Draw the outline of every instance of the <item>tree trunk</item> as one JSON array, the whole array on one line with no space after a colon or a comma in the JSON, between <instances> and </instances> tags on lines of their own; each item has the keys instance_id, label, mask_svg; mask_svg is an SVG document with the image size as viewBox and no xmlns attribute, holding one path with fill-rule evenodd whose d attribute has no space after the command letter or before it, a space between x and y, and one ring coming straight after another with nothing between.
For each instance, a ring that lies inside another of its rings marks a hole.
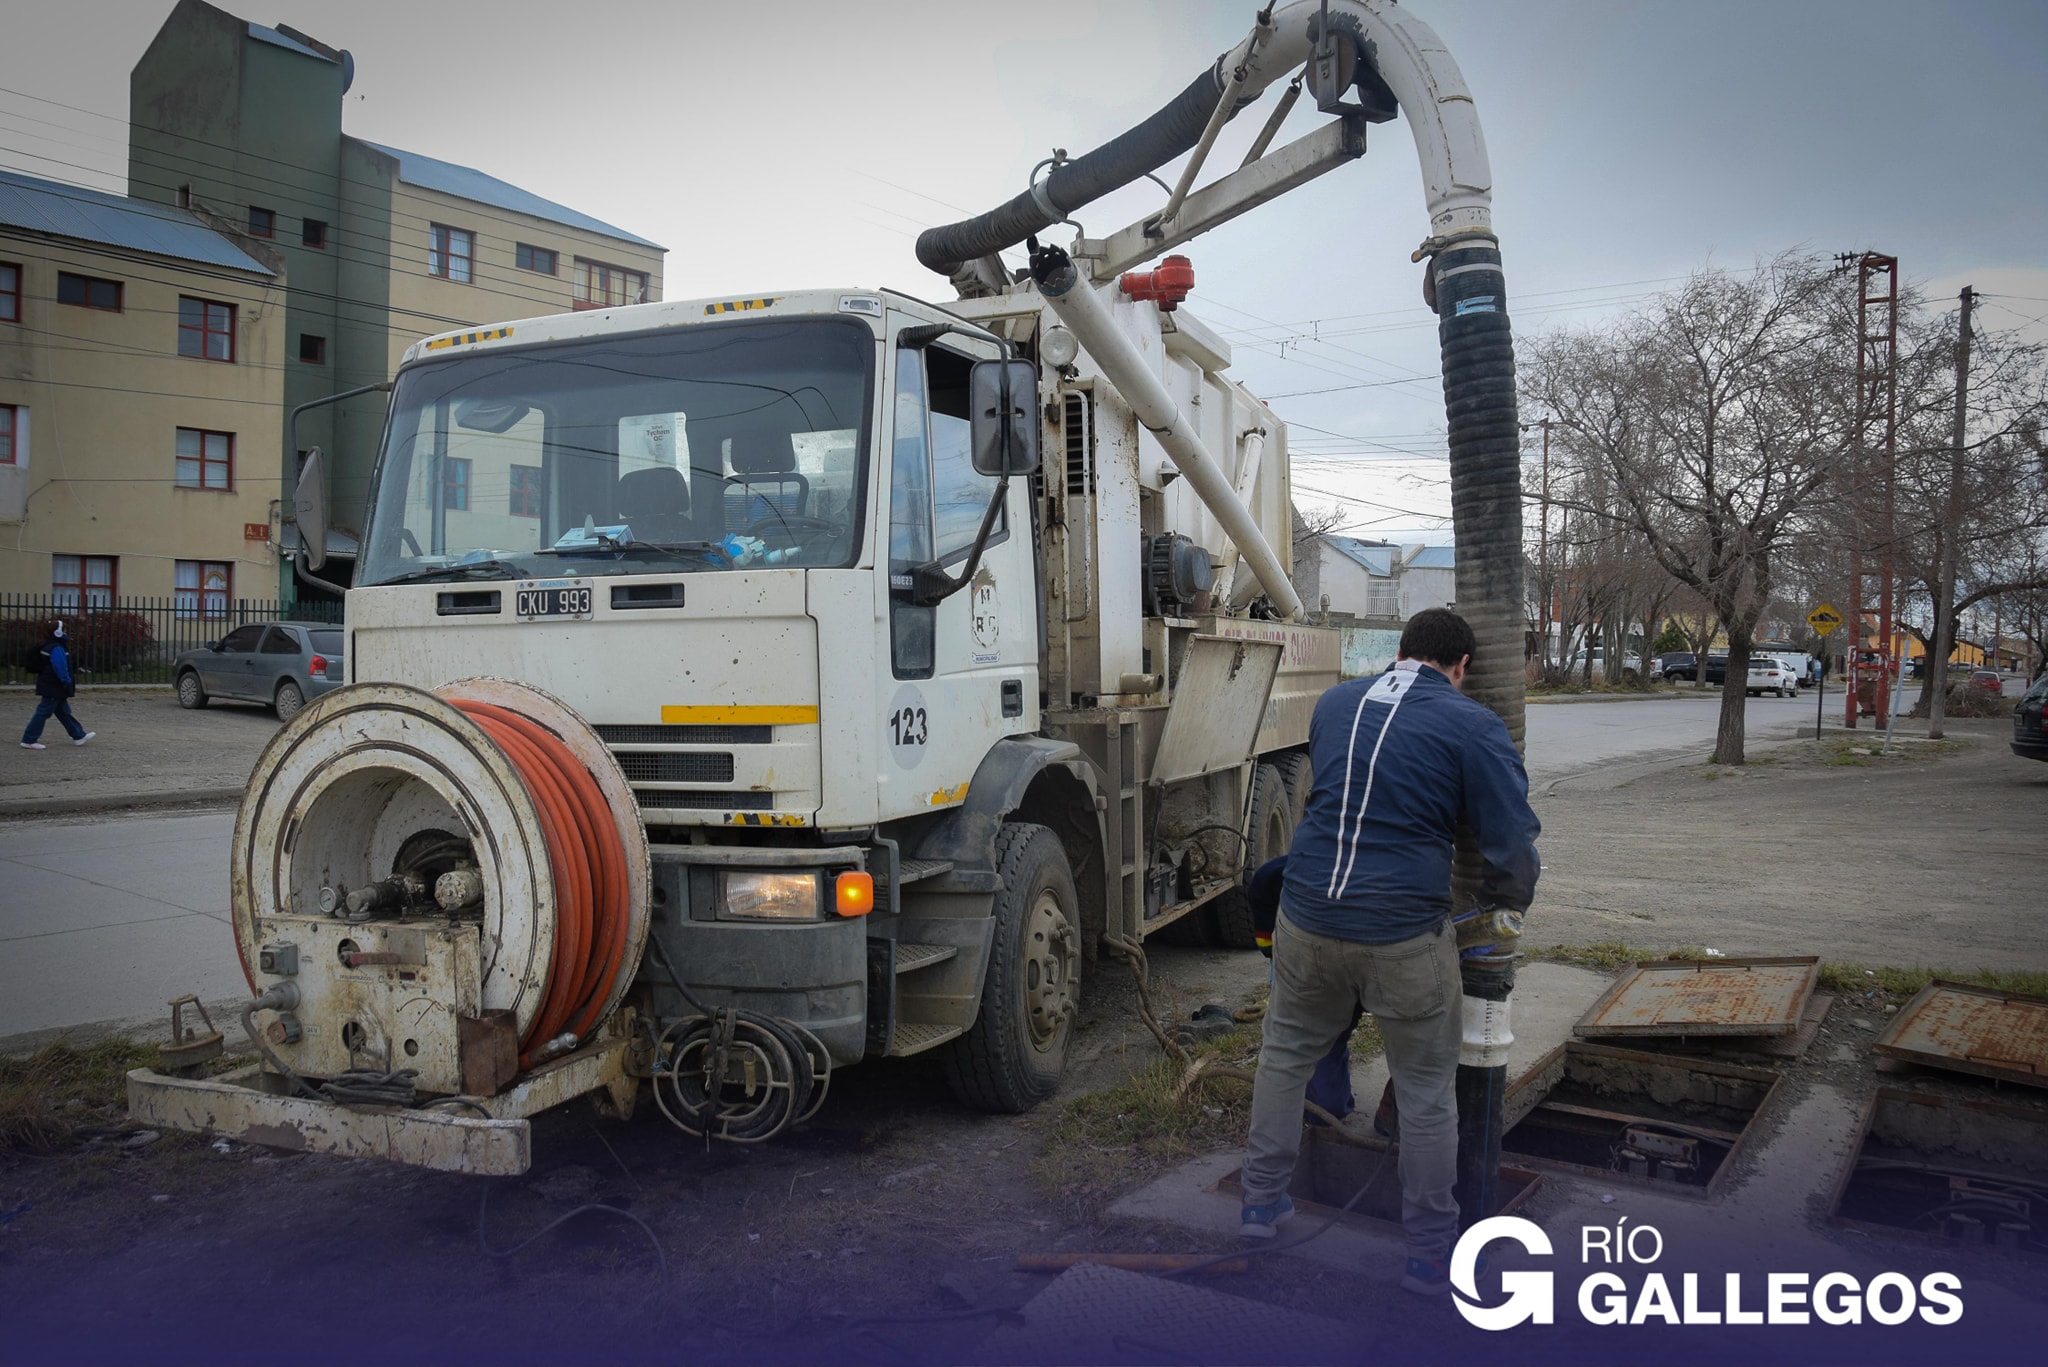
<instances>
[{"instance_id":1,"label":"tree trunk","mask_svg":"<svg viewBox=\"0 0 2048 1367\"><path fill-rule=\"evenodd\" d=\"M1754 623L1740 626L1729 625L1729 647L1713 762L1719 764L1744 765L1747 668L1753 643ZM1705 668L1703 663L1701 673L1704 678Z\"/></svg>"}]
</instances>

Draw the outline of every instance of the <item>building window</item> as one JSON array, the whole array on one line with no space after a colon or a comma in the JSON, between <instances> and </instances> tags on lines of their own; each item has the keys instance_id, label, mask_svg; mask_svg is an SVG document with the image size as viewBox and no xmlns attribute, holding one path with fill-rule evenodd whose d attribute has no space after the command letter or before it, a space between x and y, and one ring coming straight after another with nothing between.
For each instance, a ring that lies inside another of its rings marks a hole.
<instances>
[{"instance_id":1,"label":"building window","mask_svg":"<svg viewBox=\"0 0 2048 1367\"><path fill-rule=\"evenodd\" d=\"M21 318L20 297L21 267L11 263L0 263L0 321L15 322Z\"/></svg>"},{"instance_id":2,"label":"building window","mask_svg":"<svg viewBox=\"0 0 2048 1367\"><path fill-rule=\"evenodd\" d=\"M232 489L233 438L231 434L179 428L176 433L176 487L221 491Z\"/></svg>"},{"instance_id":3,"label":"building window","mask_svg":"<svg viewBox=\"0 0 2048 1367\"><path fill-rule=\"evenodd\" d=\"M469 507L471 460L467 458L447 457L443 462L444 509L454 511L467 511Z\"/></svg>"},{"instance_id":4,"label":"building window","mask_svg":"<svg viewBox=\"0 0 2048 1367\"><path fill-rule=\"evenodd\" d=\"M179 302L178 352L182 356L229 362L235 361L235 306L182 295Z\"/></svg>"},{"instance_id":5,"label":"building window","mask_svg":"<svg viewBox=\"0 0 2048 1367\"><path fill-rule=\"evenodd\" d=\"M429 274L466 284L471 281L474 246L473 233L434 223L431 227L431 247L429 257Z\"/></svg>"},{"instance_id":6,"label":"building window","mask_svg":"<svg viewBox=\"0 0 2048 1367\"><path fill-rule=\"evenodd\" d=\"M327 222L320 220L307 218L302 220L302 244L307 247L323 249L327 246Z\"/></svg>"},{"instance_id":7,"label":"building window","mask_svg":"<svg viewBox=\"0 0 2048 1367\"><path fill-rule=\"evenodd\" d=\"M17 406L0 404L0 465L14 466L23 463L19 457L25 454L21 430L26 424L22 421L24 414Z\"/></svg>"},{"instance_id":8,"label":"building window","mask_svg":"<svg viewBox=\"0 0 2048 1367\"><path fill-rule=\"evenodd\" d=\"M520 269L551 275L556 275L558 267L558 253L553 250L518 242L515 248L515 264Z\"/></svg>"},{"instance_id":9,"label":"building window","mask_svg":"<svg viewBox=\"0 0 2048 1367\"><path fill-rule=\"evenodd\" d=\"M324 364L325 358L326 338L311 334L301 334L299 340L299 358L301 362L311 364Z\"/></svg>"},{"instance_id":10,"label":"building window","mask_svg":"<svg viewBox=\"0 0 2048 1367\"><path fill-rule=\"evenodd\" d=\"M540 518L544 505L543 473L541 468L514 464L510 468L509 514L513 516Z\"/></svg>"},{"instance_id":11,"label":"building window","mask_svg":"<svg viewBox=\"0 0 2048 1367\"><path fill-rule=\"evenodd\" d=\"M616 306L646 302L648 289L648 276L644 273L576 257L573 295L575 306L580 309Z\"/></svg>"},{"instance_id":12,"label":"building window","mask_svg":"<svg viewBox=\"0 0 2048 1367\"><path fill-rule=\"evenodd\" d=\"M177 617L189 619L221 619L227 616L232 583L232 566L229 562L175 561L175 609Z\"/></svg>"},{"instance_id":13,"label":"building window","mask_svg":"<svg viewBox=\"0 0 2048 1367\"><path fill-rule=\"evenodd\" d=\"M61 271L58 277L58 299L60 303L108 311L122 311L122 282L85 276Z\"/></svg>"},{"instance_id":14,"label":"building window","mask_svg":"<svg viewBox=\"0 0 2048 1367\"><path fill-rule=\"evenodd\" d=\"M275 212L271 209L254 206L250 206L248 213L248 231L251 236L266 238L275 237Z\"/></svg>"},{"instance_id":15,"label":"building window","mask_svg":"<svg viewBox=\"0 0 2048 1367\"><path fill-rule=\"evenodd\" d=\"M117 557L69 555L52 555L52 588L53 606L71 610L112 607L116 591Z\"/></svg>"}]
</instances>

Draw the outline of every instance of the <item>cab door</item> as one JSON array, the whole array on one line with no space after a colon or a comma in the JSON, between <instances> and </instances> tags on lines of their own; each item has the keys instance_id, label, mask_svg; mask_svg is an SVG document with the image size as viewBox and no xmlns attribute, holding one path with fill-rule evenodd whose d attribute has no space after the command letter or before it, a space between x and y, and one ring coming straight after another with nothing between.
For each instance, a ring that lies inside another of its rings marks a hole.
<instances>
[{"instance_id":1,"label":"cab door","mask_svg":"<svg viewBox=\"0 0 2048 1367\"><path fill-rule=\"evenodd\" d=\"M892 346L887 538L888 574L882 579L889 649L879 662L881 818L890 819L959 805L982 757L1002 736L1034 731L1038 723L1038 644L1034 547L1030 532L1029 479L1014 479L979 563L965 585L937 604L917 604L912 597L913 571L935 560L952 579L962 575L998 480L972 470L966 378L974 360L996 358L996 346L950 335L925 347Z\"/></svg>"}]
</instances>

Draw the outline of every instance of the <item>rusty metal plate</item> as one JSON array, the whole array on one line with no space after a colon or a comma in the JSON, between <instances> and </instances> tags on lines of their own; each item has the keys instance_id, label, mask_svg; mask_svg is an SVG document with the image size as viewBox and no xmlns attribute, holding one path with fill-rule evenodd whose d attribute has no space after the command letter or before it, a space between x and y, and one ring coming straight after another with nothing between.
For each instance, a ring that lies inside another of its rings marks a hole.
<instances>
[{"instance_id":1,"label":"rusty metal plate","mask_svg":"<svg viewBox=\"0 0 2048 1367\"><path fill-rule=\"evenodd\" d=\"M1901 1010L1873 1045L1880 1054L1922 1065L2048 1088L2048 999L1964 984L1935 981Z\"/></svg>"},{"instance_id":2,"label":"rusty metal plate","mask_svg":"<svg viewBox=\"0 0 2048 1367\"><path fill-rule=\"evenodd\" d=\"M1580 1020L1574 1030L1582 1036L1752 1035L1771 1036L1791 1034L1798 1026L1818 975L1818 957L1651 961L1639 964L1623 974Z\"/></svg>"}]
</instances>

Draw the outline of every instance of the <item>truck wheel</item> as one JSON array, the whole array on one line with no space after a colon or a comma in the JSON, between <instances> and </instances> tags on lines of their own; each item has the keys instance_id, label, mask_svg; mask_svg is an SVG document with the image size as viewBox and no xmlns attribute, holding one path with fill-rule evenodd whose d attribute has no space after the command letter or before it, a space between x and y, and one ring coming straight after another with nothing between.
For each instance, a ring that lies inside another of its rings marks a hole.
<instances>
[{"instance_id":1,"label":"truck wheel","mask_svg":"<svg viewBox=\"0 0 2048 1367\"><path fill-rule=\"evenodd\" d=\"M1282 779L1288 799L1293 829L1299 829L1305 815L1305 810L1312 786L1313 772L1309 756L1300 752L1292 752L1276 757L1274 764Z\"/></svg>"},{"instance_id":2,"label":"truck wheel","mask_svg":"<svg viewBox=\"0 0 2048 1367\"><path fill-rule=\"evenodd\" d=\"M1249 841L1242 873L1246 878L1265 862L1289 852L1294 826L1286 788L1278 768L1262 760L1255 768L1250 808ZM1252 914L1248 897L1241 886L1225 892L1203 909L1212 927L1214 942L1226 949L1252 950L1256 948Z\"/></svg>"},{"instance_id":3,"label":"truck wheel","mask_svg":"<svg viewBox=\"0 0 2048 1367\"><path fill-rule=\"evenodd\" d=\"M1021 1114L1051 1096L1059 1083L1076 1010L1082 965L1077 894L1065 849L1049 828L1027 822L1003 825L995 841L995 865L1003 887L996 895L994 940L978 1020L966 1034L945 1048L948 1084L960 1102L979 1110Z\"/></svg>"}]
</instances>

